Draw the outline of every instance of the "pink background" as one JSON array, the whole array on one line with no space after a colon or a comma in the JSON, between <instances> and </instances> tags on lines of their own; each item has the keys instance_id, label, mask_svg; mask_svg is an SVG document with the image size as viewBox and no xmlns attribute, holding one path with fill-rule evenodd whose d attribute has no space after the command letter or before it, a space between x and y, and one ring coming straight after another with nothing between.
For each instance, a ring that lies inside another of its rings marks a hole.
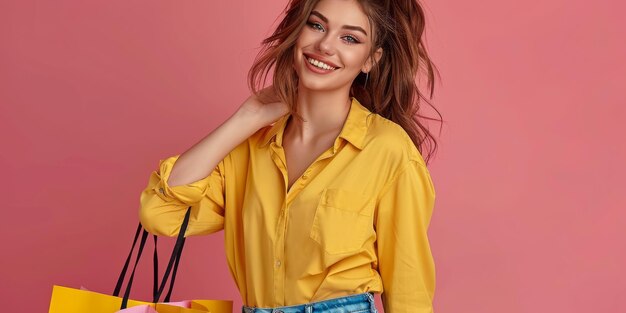
<instances>
[{"instance_id":1,"label":"pink background","mask_svg":"<svg viewBox=\"0 0 626 313\"><path fill-rule=\"evenodd\" d=\"M626 291L626 222L624 188L625 167L624 128L625 45L622 1L480 1L426 1L429 49L444 78L437 86L435 102L446 121L440 139L440 150L430 167L438 197L429 233L437 268L436 312L571 312L618 312L626 306L618 301ZM53 283L111 293L127 252L136 226L139 196L158 160L185 150L225 120L248 95L245 77L262 38L269 34L286 1L13 1L0 2L0 116L1 160L3 165L0 285L4 312L46 312ZM241 300L228 271L223 249L223 232L188 240L174 298L234 299L234 312L240 311ZM145 257L138 272L132 298L149 299L151 258ZM173 241L163 239L162 257Z\"/></svg>"}]
</instances>

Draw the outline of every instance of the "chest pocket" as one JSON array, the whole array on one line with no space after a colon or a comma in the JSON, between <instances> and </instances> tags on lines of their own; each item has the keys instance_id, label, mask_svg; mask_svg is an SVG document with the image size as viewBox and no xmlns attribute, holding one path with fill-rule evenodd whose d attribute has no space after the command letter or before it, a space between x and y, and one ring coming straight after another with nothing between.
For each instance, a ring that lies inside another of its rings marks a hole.
<instances>
[{"instance_id":1,"label":"chest pocket","mask_svg":"<svg viewBox=\"0 0 626 313\"><path fill-rule=\"evenodd\" d=\"M365 195L356 192L333 188L327 188L322 191L320 201L317 206L309 236L315 241L329 254L336 254L353 252L361 248L369 235L369 230L372 229L372 216L374 208L374 201Z\"/></svg>"}]
</instances>

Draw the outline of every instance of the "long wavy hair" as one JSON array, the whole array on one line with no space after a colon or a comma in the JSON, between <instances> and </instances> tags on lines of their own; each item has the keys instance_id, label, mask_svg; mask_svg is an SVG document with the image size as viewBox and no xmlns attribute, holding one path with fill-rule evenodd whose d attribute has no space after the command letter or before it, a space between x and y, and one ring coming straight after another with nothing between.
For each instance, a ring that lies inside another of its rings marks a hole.
<instances>
[{"instance_id":1,"label":"long wavy hair","mask_svg":"<svg viewBox=\"0 0 626 313\"><path fill-rule=\"evenodd\" d=\"M427 164L437 149L437 142L425 124L420 119L443 121L425 116L420 108L423 101L431 106L441 118L440 113L417 87L416 76L423 74L427 78L428 97L432 99L434 93L435 73L440 76L428 54L422 37L425 29L425 18L424 11L417 0L357 0L366 14L373 29L373 40L369 54L374 61L374 53L379 46L383 48L382 56L371 70L366 82L366 74L362 72L355 78L350 89L350 94L371 111L380 115L400 125L407 133L425 159ZM258 95L265 86L269 72L274 68L272 83L275 95L288 105L296 117L301 118L296 109L298 77L293 66L295 45L301 30L305 26L311 11L320 0L290 0L283 12L285 16L272 34L261 42L261 47L248 73L248 86L253 93Z\"/></svg>"}]
</instances>

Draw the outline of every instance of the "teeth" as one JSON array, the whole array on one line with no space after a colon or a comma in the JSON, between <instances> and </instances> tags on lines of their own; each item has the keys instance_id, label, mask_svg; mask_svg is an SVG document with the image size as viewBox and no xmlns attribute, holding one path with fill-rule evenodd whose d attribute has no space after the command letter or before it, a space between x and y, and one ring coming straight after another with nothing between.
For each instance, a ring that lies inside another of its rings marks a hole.
<instances>
[{"instance_id":1,"label":"teeth","mask_svg":"<svg viewBox=\"0 0 626 313\"><path fill-rule=\"evenodd\" d=\"M320 68L328 70L334 70L335 68L328 65L320 61L310 58L307 57L308 62Z\"/></svg>"}]
</instances>

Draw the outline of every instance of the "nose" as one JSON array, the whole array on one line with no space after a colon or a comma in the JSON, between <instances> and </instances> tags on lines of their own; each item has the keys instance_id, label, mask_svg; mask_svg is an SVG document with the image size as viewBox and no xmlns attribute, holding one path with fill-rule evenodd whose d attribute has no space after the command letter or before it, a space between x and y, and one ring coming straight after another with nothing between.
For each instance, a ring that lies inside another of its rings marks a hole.
<instances>
[{"instance_id":1,"label":"nose","mask_svg":"<svg viewBox=\"0 0 626 313\"><path fill-rule=\"evenodd\" d=\"M316 47L318 51L323 54L330 55L334 54L334 48L335 50L333 39L331 35L327 32L326 34L319 39L317 43L317 47Z\"/></svg>"}]
</instances>

